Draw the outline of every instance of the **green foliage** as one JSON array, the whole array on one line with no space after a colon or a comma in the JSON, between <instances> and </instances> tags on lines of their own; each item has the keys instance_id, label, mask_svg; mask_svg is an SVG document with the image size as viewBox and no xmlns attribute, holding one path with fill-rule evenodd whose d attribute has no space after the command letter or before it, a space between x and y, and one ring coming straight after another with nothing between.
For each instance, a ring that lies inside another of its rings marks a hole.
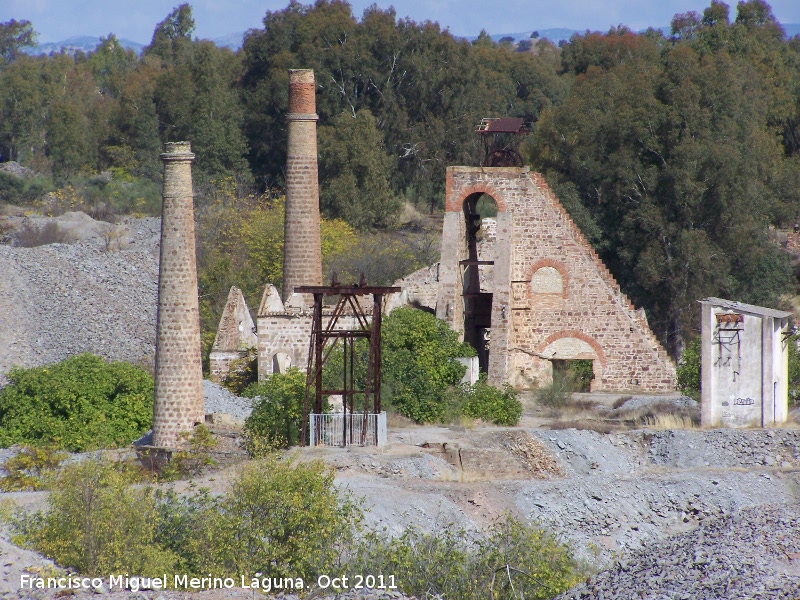
<instances>
[{"instance_id":1,"label":"green foliage","mask_svg":"<svg viewBox=\"0 0 800 600\"><path fill-rule=\"evenodd\" d=\"M32 24L26 20L17 21L11 18L11 20L0 24L0 64L4 61L9 61L14 59L20 48L34 45L36 40L37 34L34 32Z\"/></svg>"},{"instance_id":2,"label":"green foliage","mask_svg":"<svg viewBox=\"0 0 800 600\"><path fill-rule=\"evenodd\" d=\"M798 70L797 52L783 42L769 7L759 0L738 3L736 23L729 23L727 5L716 2L700 16L688 12L673 19L673 44L656 34L638 35L624 29L574 36L562 51L562 70L578 75L564 102L543 112L531 147L534 164L549 174L555 186L572 186L568 206L634 303L646 307L651 325L673 353L683 346L684 338L699 320L698 298L717 295L765 305L775 304L792 281L787 262L767 235L768 227L794 219L799 194L786 177L796 181L799 173L796 102ZM576 199L584 208L576 211Z\"/></svg>"},{"instance_id":3,"label":"green foliage","mask_svg":"<svg viewBox=\"0 0 800 600\"><path fill-rule=\"evenodd\" d=\"M270 375L265 381L249 385L244 391L243 396L256 399L253 411L246 421L244 430L248 452L255 454L266 446L276 448L293 446L299 443L303 404L305 395L306 375L293 367L283 374L277 373Z\"/></svg>"},{"instance_id":4,"label":"green foliage","mask_svg":"<svg viewBox=\"0 0 800 600\"><path fill-rule=\"evenodd\" d=\"M403 307L393 311L382 323L382 375L383 387L389 391L387 399L395 410L419 423L439 422L447 412L445 392L448 387L457 385L464 374L466 367L454 359L458 357L474 355L474 350L466 344L459 342L457 333L449 329L446 323L423 311L408 307Z\"/></svg>"},{"instance_id":5,"label":"green foliage","mask_svg":"<svg viewBox=\"0 0 800 600\"><path fill-rule=\"evenodd\" d=\"M155 496L150 488L130 486L131 477L121 465L97 460L89 460L66 468L54 484L48 500L49 506L47 511L19 518L13 523L16 534L14 541L32 548L57 562L61 566L74 568L83 575L107 577L109 573L130 573L145 576L154 576L171 571L176 562L176 555L155 544L157 514Z\"/></svg>"},{"instance_id":6,"label":"green foliage","mask_svg":"<svg viewBox=\"0 0 800 600\"><path fill-rule=\"evenodd\" d=\"M368 534L356 552L350 566L354 573L394 573L396 583L404 593L418 597L429 595L467 600L479 600L487 598L508 598L549 599L575 585L580 579L582 572L567 548L551 535L536 527L526 525L509 517L495 523L485 537L461 530L444 528L432 535L411 527L398 538L389 539L377 533Z\"/></svg>"},{"instance_id":7,"label":"green foliage","mask_svg":"<svg viewBox=\"0 0 800 600\"><path fill-rule=\"evenodd\" d=\"M217 462L211 457L211 453L217 445L217 441L205 425L199 424L190 432L182 432L181 437L188 442L188 448L174 452L167 463L163 465L157 474L159 479L166 481L171 481L199 475L204 471L206 467L216 466Z\"/></svg>"},{"instance_id":8,"label":"green foliage","mask_svg":"<svg viewBox=\"0 0 800 600\"><path fill-rule=\"evenodd\" d=\"M388 226L393 224L402 206L390 187L391 159L384 153L382 133L378 130L375 118L367 108L354 113L344 111L334 119L331 126L320 128L320 203L323 210L329 217L342 219L357 229L366 230L378 226Z\"/></svg>"},{"instance_id":9,"label":"green foliage","mask_svg":"<svg viewBox=\"0 0 800 600\"><path fill-rule=\"evenodd\" d=\"M52 181L44 177L20 178L7 173L0 172L0 202L5 202L11 204L31 203L53 189Z\"/></svg>"},{"instance_id":10,"label":"green foliage","mask_svg":"<svg viewBox=\"0 0 800 600\"><path fill-rule=\"evenodd\" d=\"M24 446L17 455L7 460L0 468L8 474L0 478L0 491L34 490L41 489L47 483L46 478L50 476L68 456L66 453L60 452L49 446L40 447Z\"/></svg>"},{"instance_id":11,"label":"green foliage","mask_svg":"<svg viewBox=\"0 0 800 600\"><path fill-rule=\"evenodd\" d=\"M701 341L699 337L687 343L681 355L677 369L677 384L679 389L696 400L699 400L699 396L701 388Z\"/></svg>"},{"instance_id":12,"label":"green foliage","mask_svg":"<svg viewBox=\"0 0 800 600\"><path fill-rule=\"evenodd\" d=\"M562 408L566 406L570 399L574 390L574 381L568 372L560 370L554 369L552 381L549 385L542 386L537 389L535 395L536 402L541 405L550 408Z\"/></svg>"},{"instance_id":13,"label":"green foliage","mask_svg":"<svg viewBox=\"0 0 800 600\"><path fill-rule=\"evenodd\" d=\"M215 499L203 493L179 501L173 495L162 506L158 542L182 557L183 568L192 573L213 573L223 576L238 577L258 571L265 577L302 577L310 580L332 568L339 556L342 547L350 543L361 516L360 509L348 498L340 499L334 483L334 473L321 462L295 463L288 457L273 456L246 464L235 478L227 495Z\"/></svg>"},{"instance_id":14,"label":"green foliage","mask_svg":"<svg viewBox=\"0 0 800 600\"><path fill-rule=\"evenodd\" d=\"M517 398L516 393L510 385L505 383L502 390L487 384L485 373L473 386L466 386L465 393L466 398L463 403L463 414L468 417L475 418L498 425L507 426L517 425L522 414L522 404Z\"/></svg>"},{"instance_id":15,"label":"green foliage","mask_svg":"<svg viewBox=\"0 0 800 600\"><path fill-rule=\"evenodd\" d=\"M222 386L237 395L241 395L245 388L257 381L258 373L258 352L256 348L251 348L240 358L232 360L229 364L229 370L222 381Z\"/></svg>"},{"instance_id":16,"label":"green foliage","mask_svg":"<svg viewBox=\"0 0 800 600\"><path fill-rule=\"evenodd\" d=\"M788 349L788 385L789 403L795 406L800 406L800 350L798 350L798 341L800 338L798 335L793 335L787 339Z\"/></svg>"},{"instance_id":17,"label":"green foliage","mask_svg":"<svg viewBox=\"0 0 800 600\"><path fill-rule=\"evenodd\" d=\"M7 375L10 383L0 390L0 447L8 447L14 444L53 445L58 448L76 451L98 448L117 447L128 444L149 429L152 421L153 401L153 381L151 376L141 368L127 363L109 363L97 356L81 354L51 365L26 369L15 368Z\"/></svg>"}]
</instances>

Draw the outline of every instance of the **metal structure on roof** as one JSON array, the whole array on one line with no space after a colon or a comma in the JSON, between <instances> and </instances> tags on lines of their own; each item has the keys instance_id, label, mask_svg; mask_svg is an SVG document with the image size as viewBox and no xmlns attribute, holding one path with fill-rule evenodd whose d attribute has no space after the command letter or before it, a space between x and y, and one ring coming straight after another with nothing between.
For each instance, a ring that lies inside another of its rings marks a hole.
<instances>
[{"instance_id":1,"label":"metal structure on roof","mask_svg":"<svg viewBox=\"0 0 800 600\"><path fill-rule=\"evenodd\" d=\"M524 162L517 149L521 139L528 131L524 126L524 119L515 117L506 117L502 118L483 118L475 132L482 137L485 151L485 157L481 165L485 167L524 167Z\"/></svg>"},{"instance_id":2,"label":"metal structure on roof","mask_svg":"<svg viewBox=\"0 0 800 600\"><path fill-rule=\"evenodd\" d=\"M311 389L314 388L314 414L321 415L323 411L323 396L341 395L344 410L342 444L347 445L348 441L364 445L367 441L367 415L380 413L381 369L381 326L384 295L402 291L399 287L367 286L362 274L360 283L346 286L339 285L334 276L330 286L301 286L295 288L294 292L313 295L314 299L311 336L309 349L306 386L300 444L307 445L309 438L307 429L310 412ZM323 368L331 353L338 345L343 351L343 365L340 389L323 389ZM356 368L358 360L356 344L357 339L367 339L368 349L367 367L362 386L358 384L359 377ZM339 296L327 325L323 325L323 301L325 296ZM373 295L371 316L358 297ZM345 317L356 326L350 328L341 326L340 321ZM363 419L353 419L356 408L363 412ZM354 426L357 422L362 424L362 431L354 431ZM321 438L318 431L313 439ZM372 441L377 445L377 439Z\"/></svg>"}]
</instances>

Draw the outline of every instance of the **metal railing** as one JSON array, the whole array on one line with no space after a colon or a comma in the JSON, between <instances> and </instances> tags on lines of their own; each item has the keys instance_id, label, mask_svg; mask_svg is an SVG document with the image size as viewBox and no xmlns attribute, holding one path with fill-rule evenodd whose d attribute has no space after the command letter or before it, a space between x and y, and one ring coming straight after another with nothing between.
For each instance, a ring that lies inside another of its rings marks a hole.
<instances>
[{"instance_id":1,"label":"metal railing","mask_svg":"<svg viewBox=\"0 0 800 600\"><path fill-rule=\"evenodd\" d=\"M387 435L386 418L386 412L366 414L358 413L353 414L340 412L339 413L309 414L310 428L310 441L312 446L337 446L341 447L350 445L369 446L382 446L386 444Z\"/></svg>"}]
</instances>

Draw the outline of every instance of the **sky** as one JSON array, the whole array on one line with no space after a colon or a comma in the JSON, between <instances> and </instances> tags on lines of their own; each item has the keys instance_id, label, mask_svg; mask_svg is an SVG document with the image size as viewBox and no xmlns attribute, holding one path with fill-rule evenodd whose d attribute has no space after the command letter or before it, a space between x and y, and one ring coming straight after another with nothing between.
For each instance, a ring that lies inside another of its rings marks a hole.
<instances>
[{"instance_id":1,"label":"sky","mask_svg":"<svg viewBox=\"0 0 800 600\"><path fill-rule=\"evenodd\" d=\"M553 28L584 29L605 31L611 26L623 24L635 30L669 25L673 14L692 11L701 12L710 4L710 0L565 0L553 2L549 0L414 0L351 0L354 15L360 17L365 7L374 3L383 9L393 5L398 17L409 17L416 21L435 21L455 35L467 37L477 35L483 28L490 34L514 33ZM185 1L191 3L196 26L195 37L211 39L263 26L262 20L267 11L281 10L287 6L287 0L0 0L0 23L13 19L30 21L39 35L39 43L60 41L75 36L106 36L112 32L119 38L148 44L156 24L163 20L175 7ZM784 23L800 23L800 0L774 0L770 4L778 21ZM731 0L731 18L735 17L735 0ZM304 4L310 4L313 0L300 0Z\"/></svg>"}]
</instances>

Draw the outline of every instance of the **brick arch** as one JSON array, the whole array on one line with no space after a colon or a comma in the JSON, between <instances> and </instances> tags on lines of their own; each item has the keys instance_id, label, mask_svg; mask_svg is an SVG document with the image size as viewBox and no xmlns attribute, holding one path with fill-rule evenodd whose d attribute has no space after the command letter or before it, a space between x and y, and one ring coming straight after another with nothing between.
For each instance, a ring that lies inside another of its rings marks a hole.
<instances>
[{"instance_id":1,"label":"brick arch","mask_svg":"<svg viewBox=\"0 0 800 600\"><path fill-rule=\"evenodd\" d=\"M526 279L529 283L534 274L540 269L544 267L552 267L558 271L562 278L562 298L566 299L569 282L569 277L567 268L565 264L551 259L542 259L533 263L527 270ZM529 285L529 296L534 295Z\"/></svg>"},{"instance_id":2,"label":"brick arch","mask_svg":"<svg viewBox=\"0 0 800 600\"><path fill-rule=\"evenodd\" d=\"M486 194L492 197L496 204L499 212L507 212L507 204L502 194L490 185L479 183L474 184L454 192L452 188L452 184L448 173L446 208L446 212L459 212L463 210L463 204L468 197L474 194Z\"/></svg>"},{"instance_id":3,"label":"brick arch","mask_svg":"<svg viewBox=\"0 0 800 600\"><path fill-rule=\"evenodd\" d=\"M548 346L559 339L568 338L575 338L585 342L591 346L595 351L602 366L605 369L607 365L607 360L601 346L591 337L580 331L576 330L563 330L552 334L542 343L537 348L537 353L541 354Z\"/></svg>"}]
</instances>

